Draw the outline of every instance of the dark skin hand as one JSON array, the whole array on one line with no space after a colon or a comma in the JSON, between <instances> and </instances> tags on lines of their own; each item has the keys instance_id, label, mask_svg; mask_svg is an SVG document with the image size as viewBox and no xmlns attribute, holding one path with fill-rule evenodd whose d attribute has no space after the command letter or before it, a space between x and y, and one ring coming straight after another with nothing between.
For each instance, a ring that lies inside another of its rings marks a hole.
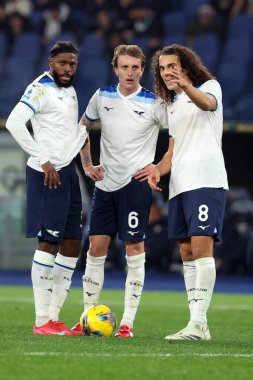
<instances>
[{"instance_id":1,"label":"dark skin hand","mask_svg":"<svg viewBox=\"0 0 253 380\"><path fill-rule=\"evenodd\" d=\"M49 189L53 189L51 188L57 189L58 186L62 184L61 183L60 177L58 173L55 169L53 165L49 161L42 165L41 166L45 174L44 183L44 185L49 187Z\"/></svg>"}]
</instances>

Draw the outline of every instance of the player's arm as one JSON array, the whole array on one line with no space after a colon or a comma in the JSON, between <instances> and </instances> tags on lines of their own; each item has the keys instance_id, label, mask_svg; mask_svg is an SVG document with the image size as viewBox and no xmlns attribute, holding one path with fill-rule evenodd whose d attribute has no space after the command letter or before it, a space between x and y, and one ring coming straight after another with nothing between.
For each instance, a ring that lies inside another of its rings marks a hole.
<instances>
[{"instance_id":1,"label":"player's arm","mask_svg":"<svg viewBox=\"0 0 253 380\"><path fill-rule=\"evenodd\" d=\"M41 166L45 174L44 184L50 188L57 188L57 186L61 184L60 178L57 172L51 163L50 164L49 158L42 150L32 136L28 130L26 125L33 115L34 111L24 103L20 102L15 107L12 111L8 118L6 123L6 127L10 132L14 138L22 148L26 152L30 155L38 158Z\"/></svg>"},{"instance_id":2,"label":"player's arm","mask_svg":"<svg viewBox=\"0 0 253 380\"><path fill-rule=\"evenodd\" d=\"M173 137L170 136L169 140L169 144L167 152L164 155L161 160L158 164L154 166L152 173L148 176L148 182L152 190L157 191L162 191L162 189L158 186L156 185L160 182L160 178L170 172L172 164L172 157L173 153L174 141Z\"/></svg>"},{"instance_id":3,"label":"player's arm","mask_svg":"<svg viewBox=\"0 0 253 380\"><path fill-rule=\"evenodd\" d=\"M192 101L197 107L204 111L212 111L216 110L217 106L217 102L214 96L211 95L200 90L189 84L186 85L182 87L184 91Z\"/></svg>"},{"instance_id":4,"label":"player's arm","mask_svg":"<svg viewBox=\"0 0 253 380\"><path fill-rule=\"evenodd\" d=\"M94 181L99 181L103 179L104 177L103 172L104 174L104 168L100 165L94 166L92 162L90 145L90 141L89 137L88 137L80 151L81 162L85 175L89 177ZM92 127L92 122L85 116L83 116L80 121L80 124L85 125L88 132Z\"/></svg>"},{"instance_id":5,"label":"player's arm","mask_svg":"<svg viewBox=\"0 0 253 380\"><path fill-rule=\"evenodd\" d=\"M217 106L217 102L215 98L215 97L210 94L206 93L195 87L185 79L183 78L181 74L178 70L178 68L174 67L172 72L173 74L173 81L179 85L182 89L188 96L197 107L204 111L212 111L216 110Z\"/></svg>"}]
</instances>

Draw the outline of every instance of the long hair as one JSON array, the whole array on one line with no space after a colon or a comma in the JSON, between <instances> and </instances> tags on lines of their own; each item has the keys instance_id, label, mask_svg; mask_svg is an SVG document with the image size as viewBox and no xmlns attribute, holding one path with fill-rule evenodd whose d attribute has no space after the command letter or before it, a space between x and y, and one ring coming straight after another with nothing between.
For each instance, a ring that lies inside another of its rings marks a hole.
<instances>
[{"instance_id":1,"label":"long hair","mask_svg":"<svg viewBox=\"0 0 253 380\"><path fill-rule=\"evenodd\" d=\"M203 83L211 79L215 79L212 75L204 65L201 60L195 52L188 48L177 44L172 44L174 45L167 46L160 50L156 52L152 59L152 67L154 78L154 90L156 95L161 98L168 103L172 103L176 94L173 90L168 90L160 74L159 59L161 55L175 55L179 58L181 65L182 69L185 69L189 78L192 82L193 86L195 86Z\"/></svg>"},{"instance_id":2,"label":"long hair","mask_svg":"<svg viewBox=\"0 0 253 380\"><path fill-rule=\"evenodd\" d=\"M113 67L114 68L118 67L118 57L122 55L128 55L132 57L141 59L141 66L142 68L145 67L146 58L142 51L140 47L136 45L125 45L124 44L117 46L114 50L114 54L111 62Z\"/></svg>"}]
</instances>

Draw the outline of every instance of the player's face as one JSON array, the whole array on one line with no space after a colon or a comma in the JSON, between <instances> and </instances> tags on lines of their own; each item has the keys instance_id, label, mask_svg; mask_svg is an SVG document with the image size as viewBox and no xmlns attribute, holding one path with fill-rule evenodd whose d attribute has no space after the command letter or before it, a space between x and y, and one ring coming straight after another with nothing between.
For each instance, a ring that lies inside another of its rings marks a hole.
<instances>
[{"instance_id":1,"label":"player's face","mask_svg":"<svg viewBox=\"0 0 253 380\"><path fill-rule=\"evenodd\" d=\"M122 94L126 96L131 94L138 90L140 83L140 79L143 73L144 69L141 65L142 62L140 58L132 57L128 55L120 55L118 58L118 65L115 69L115 72L119 79L119 87Z\"/></svg>"},{"instance_id":2,"label":"player's face","mask_svg":"<svg viewBox=\"0 0 253 380\"><path fill-rule=\"evenodd\" d=\"M50 73L54 79L57 85L61 87L67 87L71 86L76 72L77 66L77 57L75 54L71 53L60 53L54 57L50 57L48 61L49 63L50 69Z\"/></svg>"},{"instance_id":3,"label":"player's face","mask_svg":"<svg viewBox=\"0 0 253 380\"><path fill-rule=\"evenodd\" d=\"M179 87L178 83L175 83L175 74L176 74L184 78L186 78L186 77L183 70L182 69L180 61L178 56L172 54L170 55L161 55L159 58L159 69L161 77L163 80L168 90L172 90L179 94L183 90Z\"/></svg>"}]
</instances>

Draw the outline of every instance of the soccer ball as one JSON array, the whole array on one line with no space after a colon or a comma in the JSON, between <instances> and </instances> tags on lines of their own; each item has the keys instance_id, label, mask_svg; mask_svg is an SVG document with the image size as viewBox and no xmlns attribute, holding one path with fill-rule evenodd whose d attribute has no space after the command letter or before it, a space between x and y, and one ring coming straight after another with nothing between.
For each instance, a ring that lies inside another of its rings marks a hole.
<instances>
[{"instance_id":1,"label":"soccer ball","mask_svg":"<svg viewBox=\"0 0 253 380\"><path fill-rule=\"evenodd\" d=\"M111 309L105 305L94 305L85 310L82 314L80 318L80 325L86 336L87 335L103 336L107 337L111 336L115 332L117 323L115 315Z\"/></svg>"}]
</instances>

